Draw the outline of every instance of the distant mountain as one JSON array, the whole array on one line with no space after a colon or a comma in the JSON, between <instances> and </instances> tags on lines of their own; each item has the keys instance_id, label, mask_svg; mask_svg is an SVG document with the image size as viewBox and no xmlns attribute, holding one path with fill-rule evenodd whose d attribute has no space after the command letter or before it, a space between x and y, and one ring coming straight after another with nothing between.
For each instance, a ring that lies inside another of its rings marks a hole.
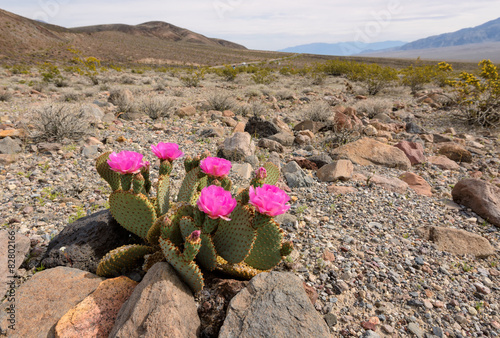
<instances>
[{"instance_id":1,"label":"distant mountain","mask_svg":"<svg viewBox=\"0 0 500 338\"><path fill-rule=\"evenodd\" d=\"M475 27L462 29L455 32L433 36L408 43L398 48L398 50L408 50L421 49L436 48L467 45L470 44L494 42L500 42L500 18L499 18Z\"/></svg>"},{"instance_id":2,"label":"distant mountain","mask_svg":"<svg viewBox=\"0 0 500 338\"><path fill-rule=\"evenodd\" d=\"M371 43L353 41L351 42L329 43L314 43L285 48L286 49L278 50L281 52L314 54L325 55L348 56L385 49L398 47L403 45L407 42L399 41L387 41Z\"/></svg>"}]
</instances>

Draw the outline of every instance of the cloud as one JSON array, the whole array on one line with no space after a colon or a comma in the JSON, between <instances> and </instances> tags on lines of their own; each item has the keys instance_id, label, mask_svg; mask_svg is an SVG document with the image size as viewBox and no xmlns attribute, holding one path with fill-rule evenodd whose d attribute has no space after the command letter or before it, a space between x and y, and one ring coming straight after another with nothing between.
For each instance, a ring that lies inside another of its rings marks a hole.
<instances>
[{"instance_id":1,"label":"cloud","mask_svg":"<svg viewBox=\"0 0 500 338\"><path fill-rule=\"evenodd\" d=\"M401 40L408 41L478 25L495 18L500 12L500 2L496 0L465 1L461 0L423 0L416 2L401 0L360 0L352 2L335 0L331 1L317 0L304 1L286 0L200 0L180 1L164 0L124 1L114 0L108 1L86 0L36 0L10 1L2 0L1 8L30 18L41 19L50 23L70 27L110 23L138 24L143 22L161 20L212 37L228 39L242 44L250 48L274 50L296 45L315 42L336 42L368 39L372 42L388 40Z\"/></svg>"}]
</instances>

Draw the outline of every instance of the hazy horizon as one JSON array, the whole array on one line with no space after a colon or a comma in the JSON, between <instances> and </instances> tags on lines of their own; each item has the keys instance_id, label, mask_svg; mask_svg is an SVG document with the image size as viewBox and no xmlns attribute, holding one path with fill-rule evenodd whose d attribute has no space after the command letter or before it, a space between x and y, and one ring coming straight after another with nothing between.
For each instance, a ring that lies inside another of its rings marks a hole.
<instances>
[{"instance_id":1,"label":"hazy horizon","mask_svg":"<svg viewBox=\"0 0 500 338\"><path fill-rule=\"evenodd\" d=\"M217 0L209 1L193 0L188 3L168 1L148 0L140 2L129 1L61 0L26 0L21 3L0 0L0 8L31 19L39 20L68 28L101 24L115 24L119 23L134 25L150 21L163 21L211 37L224 39L241 44L251 49L270 50L277 50L310 43L331 43L357 41L369 43L390 40L412 41L431 36L476 26L500 17L500 2L488 0L472 2L458 0L437 2L425 0L418 3L396 0L357 1L355 5L337 1L326 3L317 0L307 3L294 1L288 2L279 0L271 3L262 1L245 2L241 0Z\"/></svg>"}]
</instances>

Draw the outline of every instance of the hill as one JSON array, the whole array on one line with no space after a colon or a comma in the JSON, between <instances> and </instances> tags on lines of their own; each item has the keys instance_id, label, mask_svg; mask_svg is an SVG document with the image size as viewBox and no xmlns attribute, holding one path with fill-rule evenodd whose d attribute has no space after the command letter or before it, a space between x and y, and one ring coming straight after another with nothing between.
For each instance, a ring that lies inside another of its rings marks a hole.
<instances>
[{"instance_id":1,"label":"hill","mask_svg":"<svg viewBox=\"0 0 500 338\"><path fill-rule=\"evenodd\" d=\"M140 63L170 65L218 65L222 64L255 61L260 61L287 56L276 52L256 51L247 50L244 46L229 41L205 36L164 22L156 21L136 25L114 24L72 28L68 28L35 21L0 9L0 63L38 62L48 60L69 60L73 56L68 50L69 46L84 51L84 56L94 56L106 62L121 63Z\"/></svg>"},{"instance_id":2,"label":"hill","mask_svg":"<svg viewBox=\"0 0 500 338\"><path fill-rule=\"evenodd\" d=\"M397 47L404 45L406 43L402 41L387 41L371 43L367 43L355 41L350 42L330 43L315 43L300 45L294 47L290 47L280 50L281 52L298 53L304 53L322 55L348 56L368 52Z\"/></svg>"}]
</instances>

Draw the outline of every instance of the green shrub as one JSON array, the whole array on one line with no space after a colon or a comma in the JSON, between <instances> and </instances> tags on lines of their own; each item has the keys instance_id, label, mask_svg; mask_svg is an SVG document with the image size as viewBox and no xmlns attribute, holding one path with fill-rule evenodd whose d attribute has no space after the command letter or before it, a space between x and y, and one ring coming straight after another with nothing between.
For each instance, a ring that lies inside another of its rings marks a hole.
<instances>
[{"instance_id":1,"label":"green shrub","mask_svg":"<svg viewBox=\"0 0 500 338\"><path fill-rule=\"evenodd\" d=\"M225 65L224 67L217 70L217 74L223 78L227 81L234 81L238 73L238 70L232 66L228 65Z\"/></svg>"},{"instance_id":2,"label":"green shrub","mask_svg":"<svg viewBox=\"0 0 500 338\"><path fill-rule=\"evenodd\" d=\"M275 77L269 69L261 69L251 75L251 79L257 84L269 84L273 82L276 78Z\"/></svg>"},{"instance_id":3,"label":"green shrub","mask_svg":"<svg viewBox=\"0 0 500 338\"><path fill-rule=\"evenodd\" d=\"M362 82L364 86L367 90L369 95L375 95L383 89L393 84L398 78L397 72L394 68L390 67L384 67L377 64L361 64L363 66L355 68L359 73L355 76L358 80Z\"/></svg>"},{"instance_id":4,"label":"green shrub","mask_svg":"<svg viewBox=\"0 0 500 338\"><path fill-rule=\"evenodd\" d=\"M435 76L435 67L430 65L421 65L420 59L417 59L416 65L411 65L405 68L400 71L401 77L401 83L406 86L410 87L412 95L419 91L423 89L425 84L431 83Z\"/></svg>"}]
</instances>

